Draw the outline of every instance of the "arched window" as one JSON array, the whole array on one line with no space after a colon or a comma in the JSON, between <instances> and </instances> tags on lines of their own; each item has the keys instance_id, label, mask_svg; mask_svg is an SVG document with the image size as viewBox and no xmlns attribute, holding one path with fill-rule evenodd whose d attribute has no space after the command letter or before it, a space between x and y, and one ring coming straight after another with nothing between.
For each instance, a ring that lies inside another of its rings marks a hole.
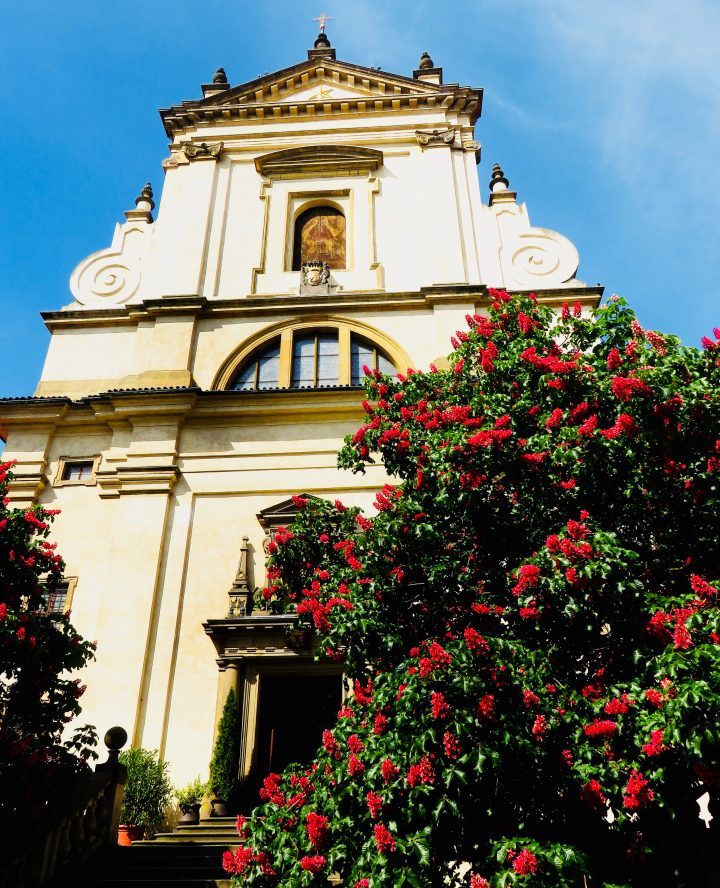
<instances>
[{"instance_id":1,"label":"arched window","mask_svg":"<svg viewBox=\"0 0 720 888\"><path fill-rule=\"evenodd\" d=\"M264 390L278 387L279 383L280 349L280 338L278 337L275 341L251 357L240 369L230 386L231 389L243 391L254 390Z\"/></svg>"},{"instance_id":2,"label":"arched window","mask_svg":"<svg viewBox=\"0 0 720 888\"><path fill-rule=\"evenodd\" d=\"M378 370L384 374L395 375L397 371L392 363L376 345L354 335L351 338L351 358L350 365L351 385L362 385L364 377L363 365L372 370Z\"/></svg>"},{"instance_id":3,"label":"arched window","mask_svg":"<svg viewBox=\"0 0 720 888\"><path fill-rule=\"evenodd\" d=\"M331 269L346 269L346 220L341 210L331 206L315 206L299 214L295 222L294 233L292 270L299 271L303 263L310 260L319 260L327 263Z\"/></svg>"},{"instance_id":4,"label":"arched window","mask_svg":"<svg viewBox=\"0 0 720 888\"><path fill-rule=\"evenodd\" d=\"M363 365L390 375L397 374L397 368L381 348L370 340L350 332L347 328L334 326L330 327L287 329L249 356L231 377L228 388L237 391L251 391L278 388L319 388L333 386L361 386L364 378Z\"/></svg>"}]
</instances>

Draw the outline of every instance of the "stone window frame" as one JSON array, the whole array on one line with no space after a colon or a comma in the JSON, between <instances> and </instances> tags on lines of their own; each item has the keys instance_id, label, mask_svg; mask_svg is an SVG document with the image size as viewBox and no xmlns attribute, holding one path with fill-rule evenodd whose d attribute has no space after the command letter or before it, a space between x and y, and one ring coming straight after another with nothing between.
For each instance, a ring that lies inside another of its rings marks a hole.
<instances>
[{"instance_id":1,"label":"stone window frame","mask_svg":"<svg viewBox=\"0 0 720 888\"><path fill-rule=\"evenodd\" d=\"M58 465L54 481L53 482L53 487L77 486L95 486L97 482L96 474L100 463L101 455L85 456L60 456L58 460ZM85 479L74 479L64 478L64 476L67 465L73 463L91 463L92 467L91 472L89 477Z\"/></svg>"}]
</instances>

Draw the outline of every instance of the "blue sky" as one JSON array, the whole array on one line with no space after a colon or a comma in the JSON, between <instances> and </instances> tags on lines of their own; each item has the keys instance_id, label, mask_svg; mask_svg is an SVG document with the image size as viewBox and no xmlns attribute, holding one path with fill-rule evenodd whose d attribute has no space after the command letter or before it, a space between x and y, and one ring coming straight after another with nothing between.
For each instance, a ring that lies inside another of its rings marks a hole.
<instances>
[{"instance_id":1,"label":"blue sky","mask_svg":"<svg viewBox=\"0 0 720 888\"><path fill-rule=\"evenodd\" d=\"M691 345L720 322L717 267L720 258L717 211L720 194L720 4L712 0L459 0L442 7L434 1L327 0L329 35L340 59L409 75L426 49L443 69L445 81L485 87L485 110L476 130L484 152L479 174L485 200L492 163L500 162L535 224L556 229L574 241L581 255L580 279L627 296L645 326L676 333ZM117 4L92 0L26 0L0 10L0 85L5 132L0 163L0 395L30 395L40 374L48 337L38 312L60 308L70 301L68 279L73 266L88 254L109 244L115 224L148 178L160 192L167 142L156 109L200 95L200 86L223 64L233 85L302 60L318 29L311 19L323 10L317 2L278 0L270 4L209 0L128 0Z\"/></svg>"}]
</instances>

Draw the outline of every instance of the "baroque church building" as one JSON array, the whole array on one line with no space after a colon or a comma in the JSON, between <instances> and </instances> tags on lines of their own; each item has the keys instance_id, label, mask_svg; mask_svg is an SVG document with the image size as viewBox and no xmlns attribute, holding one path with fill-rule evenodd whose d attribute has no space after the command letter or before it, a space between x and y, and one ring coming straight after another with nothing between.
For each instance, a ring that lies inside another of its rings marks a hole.
<instances>
[{"instance_id":1,"label":"baroque church building","mask_svg":"<svg viewBox=\"0 0 720 888\"><path fill-rule=\"evenodd\" d=\"M336 468L336 453L344 437L362 423L363 365L393 373L443 364L452 333L465 327L465 314L484 311L489 287L534 291L545 305L579 301L586 309L597 304L602 291L577 282L578 252L563 235L532 225L499 166L493 167L487 203L480 195L475 127L481 113L483 90L446 82L426 53L413 73L394 74L338 60L323 30L304 61L234 87L220 68L201 96L160 111L170 143L158 213L148 184L115 230L110 245L81 261L70 277L71 303L42 314L52 338L35 396L0 400L0 434L6 441L5 458L16 460L11 506L60 508L52 534L66 562L66 585L47 604L52 611L68 610L83 637L97 640L97 660L86 669L82 720L96 725L100 733L115 723L126 727L132 744L161 751L177 784L206 773L219 715L231 686L240 701L240 776L252 784L269 771L310 755L342 699L341 665L314 661L307 637L293 630L293 618L265 612L253 593L265 584L266 547L277 527L292 519L292 494L301 493L371 509L375 493L387 480L378 466L359 477Z\"/></svg>"}]
</instances>

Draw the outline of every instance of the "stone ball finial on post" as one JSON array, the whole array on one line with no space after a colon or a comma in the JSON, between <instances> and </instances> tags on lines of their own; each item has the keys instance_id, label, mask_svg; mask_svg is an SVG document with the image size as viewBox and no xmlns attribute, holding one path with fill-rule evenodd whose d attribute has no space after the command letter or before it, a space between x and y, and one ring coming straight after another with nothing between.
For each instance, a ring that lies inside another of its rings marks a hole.
<instances>
[{"instance_id":1,"label":"stone ball finial on post","mask_svg":"<svg viewBox=\"0 0 720 888\"><path fill-rule=\"evenodd\" d=\"M419 70L424 70L434 68L434 64L433 60L427 52L423 52L418 65Z\"/></svg>"}]
</instances>

